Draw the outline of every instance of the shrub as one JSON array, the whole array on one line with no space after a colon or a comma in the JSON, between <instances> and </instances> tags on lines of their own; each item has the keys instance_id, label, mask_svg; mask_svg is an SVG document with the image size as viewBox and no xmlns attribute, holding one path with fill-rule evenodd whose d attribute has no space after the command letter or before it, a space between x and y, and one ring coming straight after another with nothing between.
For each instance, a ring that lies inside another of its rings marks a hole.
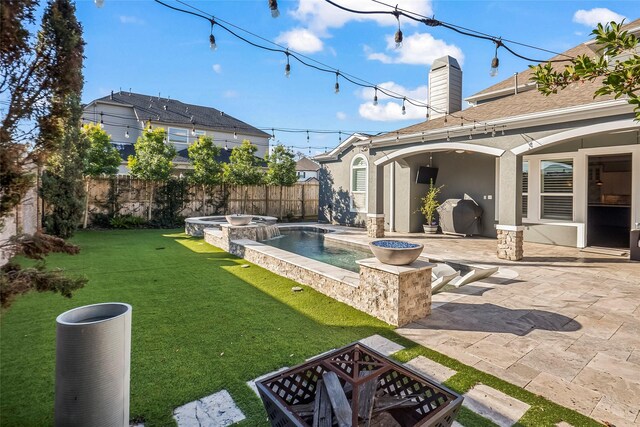
<instances>
[{"instance_id":1,"label":"shrub","mask_svg":"<svg viewBox=\"0 0 640 427\"><path fill-rule=\"evenodd\" d=\"M146 219L129 214L127 215L123 215L115 216L110 219L109 223L111 227L119 229L126 229L141 228L146 225Z\"/></svg>"}]
</instances>

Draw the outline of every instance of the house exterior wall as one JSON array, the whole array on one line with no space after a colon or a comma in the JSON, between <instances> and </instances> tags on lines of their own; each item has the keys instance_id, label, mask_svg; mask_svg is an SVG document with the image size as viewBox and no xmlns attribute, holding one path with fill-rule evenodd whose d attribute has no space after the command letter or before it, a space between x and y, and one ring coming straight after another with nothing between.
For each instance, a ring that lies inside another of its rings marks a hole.
<instances>
[{"instance_id":1,"label":"house exterior wall","mask_svg":"<svg viewBox=\"0 0 640 427\"><path fill-rule=\"evenodd\" d=\"M315 178L318 179L318 172L316 171L297 171L298 180L299 182L304 181L305 181L311 178Z\"/></svg>"}]
</instances>

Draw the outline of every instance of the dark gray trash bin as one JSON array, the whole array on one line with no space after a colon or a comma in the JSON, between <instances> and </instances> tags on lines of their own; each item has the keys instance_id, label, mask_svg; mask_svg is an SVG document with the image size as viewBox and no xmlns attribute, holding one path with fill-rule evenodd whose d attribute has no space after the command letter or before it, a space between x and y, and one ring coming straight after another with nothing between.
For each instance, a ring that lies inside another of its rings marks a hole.
<instances>
[{"instance_id":1,"label":"dark gray trash bin","mask_svg":"<svg viewBox=\"0 0 640 427\"><path fill-rule=\"evenodd\" d=\"M131 324L132 306L124 303L106 303L78 307L57 316L56 343L55 426L88 426L121 427L129 425Z\"/></svg>"}]
</instances>

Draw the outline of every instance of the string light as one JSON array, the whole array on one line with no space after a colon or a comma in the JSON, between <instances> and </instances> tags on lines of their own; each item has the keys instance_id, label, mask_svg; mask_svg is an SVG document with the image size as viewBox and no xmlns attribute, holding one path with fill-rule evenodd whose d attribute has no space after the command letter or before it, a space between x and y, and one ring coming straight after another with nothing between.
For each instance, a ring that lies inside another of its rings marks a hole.
<instances>
[{"instance_id":1,"label":"string light","mask_svg":"<svg viewBox=\"0 0 640 427\"><path fill-rule=\"evenodd\" d=\"M469 133L469 135L468 139L471 140L473 139L471 130Z\"/></svg>"},{"instance_id":2,"label":"string light","mask_svg":"<svg viewBox=\"0 0 640 427\"><path fill-rule=\"evenodd\" d=\"M403 99L402 104L402 115L406 115L405 100L406 99Z\"/></svg>"},{"instance_id":3,"label":"string light","mask_svg":"<svg viewBox=\"0 0 640 427\"><path fill-rule=\"evenodd\" d=\"M274 18L276 18L280 16L280 11L279 13L278 7L277 0L269 0L269 7L271 12L271 16Z\"/></svg>"},{"instance_id":4,"label":"string light","mask_svg":"<svg viewBox=\"0 0 640 427\"><path fill-rule=\"evenodd\" d=\"M374 92L373 105L376 106L378 105L378 101L377 90L378 90L377 85L374 89Z\"/></svg>"},{"instance_id":5,"label":"string light","mask_svg":"<svg viewBox=\"0 0 640 427\"><path fill-rule=\"evenodd\" d=\"M100 128L104 129L103 113L102 111L100 114Z\"/></svg>"},{"instance_id":6,"label":"string light","mask_svg":"<svg viewBox=\"0 0 640 427\"><path fill-rule=\"evenodd\" d=\"M234 127L233 138L236 139L238 138L237 133L237 127Z\"/></svg>"},{"instance_id":7,"label":"string light","mask_svg":"<svg viewBox=\"0 0 640 427\"><path fill-rule=\"evenodd\" d=\"M213 34L213 28L215 24L215 22L212 18L211 21L211 30L209 38L210 49L214 52L217 48L216 40L214 35Z\"/></svg>"},{"instance_id":8,"label":"string light","mask_svg":"<svg viewBox=\"0 0 640 427\"><path fill-rule=\"evenodd\" d=\"M194 125L191 130L191 135L194 136L196 135L196 130Z\"/></svg>"},{"instance_id":9,"label":"string light","mask_svg":"<svg viewBox=\"0 0 640 427\"><path fill-rule=\"evenodd\" d=\"M125 138L129 139L130 137L129 130L129 126L127 126L127 130L125 131L125 135L124 133Z\"/></svg>"},{"instance_id":10,"label":"string light","mask_svg":"<svg viewBox=\"0 0 640 427\"><path fill-rule=\"evenodd\" d=\"M340 71L336 71L336 82L334 88L335 94L338 94L340 91L339 81L338 81L340 73L338 72Z\"/></svg>"},{"instance_id":11,"label":"string light","mask_svg":"<svg viewBox=\"0 0 640 427\"><path fill-rule=\"evenodd\" d=\"M446 139L448 141L450 141L450 136L448 131L447 130Z\"/></svg>"},{"instance_id":12,"label":"string light","mask_svg":"<svg viewBox=\"0 0 640 427\"><path fill-rule=\"evenodd\" d=\"M498 53L498 49L501 45L501 41L499 40L494 42L495 44L495 53L493 58L491 62L490 77L495 77L498 73L499 64Z\"/></svg>"},{"instance_id":13,"label":"string light","mask_svg":"<svg viewBox=\"0 0 640 427\"><path fill-rule=\"evenodd\" d=\"M403 38L403 34L400 27L400 19L399 21L400 14L397 9L396 5L396 9L393 13L395 16L397 20L398 24L398 29L395 34L394 41L395 39L395 45L396 49L400 48L402 46Z\"/></svg>"},{"instance_id":14,"label":"string light","mask_svg":"<svg viewBox=\"0 0 640 427\"><path fill-rule=\"evenodd\" d=\"M341 134L341 131L338 132L339 138L339 145L342 141Z\"/></svg>"},{"instance_id":15,"label":"string light","mask_svg":"<svg viewBox=\"0 0 640 427\"><path fill-rule=\"evenodd\" d=\"M285 66L285 76L288 78L290 75L291 68L290 66L289 55L289 51L285 52L286 56L286 60L287 62Z\"/></svg>"}]
</instances>

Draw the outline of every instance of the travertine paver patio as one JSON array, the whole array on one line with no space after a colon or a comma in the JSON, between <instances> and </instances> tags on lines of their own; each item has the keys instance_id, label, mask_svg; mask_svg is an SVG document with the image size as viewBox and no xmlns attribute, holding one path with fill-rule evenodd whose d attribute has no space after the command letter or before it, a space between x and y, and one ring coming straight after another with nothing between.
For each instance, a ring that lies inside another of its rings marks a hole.
<instances>
[{"instance_id":1,"label":"travertine paver patio","mask_svg":"<svg viewBox=\"0 0 640 427\"><path fill-rule=\"evenodd\" d=\"M496 241L492 239L388 233L386 237L405 238L426 244L423 255L442 260L502 267L498 275L454 290L434 295L432 314L428 317L398 329L398 333L419 343L525 388L596 419L607 421L617 426L640 425L640 264L621 257L582 252L575 248L571 248L525 243L523 261L514 262L496 259ZM345 234L330 237L353 243L365 244L370 240L362 229L335 227Z\"/></svg>"}]
</instances>

